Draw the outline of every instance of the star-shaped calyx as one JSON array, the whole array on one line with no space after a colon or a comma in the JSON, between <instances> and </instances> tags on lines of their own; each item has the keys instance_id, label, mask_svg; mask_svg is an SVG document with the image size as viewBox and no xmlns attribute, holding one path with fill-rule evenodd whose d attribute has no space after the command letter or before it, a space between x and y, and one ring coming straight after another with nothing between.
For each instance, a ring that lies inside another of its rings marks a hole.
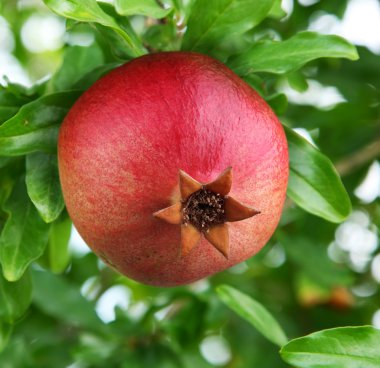
<instances>
[{"instance_id":1,"label":"star-shaped calyx","mask_svg":"<svg viewBox=\"0 0 380 368\"><path fill-rule=\"evenodd\" d=\"M196 247L200 240L202 235L219 251L228 259L229 253L229 231L227 222L232 222L244 220L260 213L254 209L241 203L228 195L231 189L232 183L232 168L228 167L212 182L205 184L200 183L181 170L179 172L179 184L181 197L181 201L154 213L154 216L169 223L181 226L181 252L182 256L186 256L192 249Z\"/></svg>"}]
</instances>

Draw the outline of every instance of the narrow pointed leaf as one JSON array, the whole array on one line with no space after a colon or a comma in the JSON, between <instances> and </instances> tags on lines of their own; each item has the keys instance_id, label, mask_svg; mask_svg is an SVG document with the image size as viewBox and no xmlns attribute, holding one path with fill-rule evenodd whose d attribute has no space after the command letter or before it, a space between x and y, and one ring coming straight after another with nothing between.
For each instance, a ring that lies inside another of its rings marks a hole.
<instances>
[{"instance_id":1,"label":"narrow pointed leaf","mask_svg":"<svg viewBox=\"0 0 380 368\"><path fill-rule=\"evenodd\" d=\"M292 340L281 349L281 356L285 361L293 366L304 368L357 368L361 367L370 368L376 368L380 367L380 330L374 328L369 326L362 326L358 327L343 327L320 331L303 337Z\"/></svg>"},{"instance_id":2,"label":"narrow pointed leaf","mask_svg":"<svg viewBox=\"0 0 380 368\"><path fill-rule=\"evenodd\" d=\"M292 130L292 129L285 127L289 147L290 173L287 194L295 203L305 210L313 214L332 222L338 223L344 221L349 215L351 211L351 203L348 195L336 170L330 160L316 148Z\"/></svg>"},{"instance_id":3,"label":"narrow pointed leaf","mask_svg":"<svg viewBox=\"0 0 380 368\"><path fill-rule=\"evenodd\" d=\"M0 237L0 261L2 265L4 277L9 281L16 281L20 279L31 262L41 256L47 243L49 235L50 225L45 223L28 197L26 190L24 179L21 177L14 187L10 196L3 206L3 210L7 213L8 217Z\"/></svg>"},{"instance_id":4,"label":"narrow pointed leaf","mask_svg":"<svg viewBox=\"0 0 380 368\"><path fill-rule=\"evenodd\" d=\"M28 194L41 216L45 222L53 222L60 214L64 207L64 203L59 178L57 156L56 154L49 154L41 152L37 152L27 156L26 163L26 182Z\"/></svg>"},{"instance_id":5,"label":"narrow pointed leaf","mask_svg":"<svg viewBox=\"0 0 380 368\"><path fill-rule=\"evenodd\" d=\"M192 50L202 52L208 52L222 42L227 36L234 35L239 35L244 33L258 25L266 17L273 7L275 0L196 0L193 6L188 22L187 30L184 36L182 50Z\"/></svg>"},{"instance_id":6,"label":"narrow pointed leaf","mask_svg":"<svg viewBox=\"0 0 380 368\"><path fill-rule=\"evenodd\" d=\"M30 102L30 98L23 96L17 96L9 91L4 87L0 85L0 123L1 123L7 120L17 113L17 112L23 104Z\"/></svg>"},{"instance_id":7,"label":"narrow pointed leaf","mask_svg":"<svg viewBox=\"0 0 380 368\"><path fill-rule=\"evenodd\" d=\"M0 127L0 155L11 156L15 156L38 151L38 150L52 152L56 152L57 139L59 127L64 117L72 105L80 95L81 91L69 91L56 93L44 96L23 106L15 116L3 123Z\"/></svg>"},{"instance_id":8,"label":"narrow pointed leaf","mask_svg":"<svg viewBox=\"0 0 380 368\"><path fill-rule=\"evenodd\" d=\"M0 272L0 321L8 323L13 323L23 316L23 315L29 306L31 302L32 292L32 284L30 274L28 272L23 275L21 279L15 282L10 282L5 279ZM0 351L1 349L1 341L0 343ZM2 327L0 325L0 330Z\"/></svg>"},{"instance_id":9,"label":"narrow pointed leaf","mask_svg":"<svg viewBox=\"0 0 380 368\"><path fill-rule=\"evenodd\" d=\"M97 29L98 33L108 45L115 58L119 59L122 61L129 60L135 57L147 53L142 43L140 36L136 34L130 22L129 17L123 16L117 13L113 5L103 2L97 2L103 11L113 19L117 23L118 27L123 32L118 32L113 29L99 23L94 23L95 28ZM138 51L134 50L130 47L130 43L136 45ZM129 36L127 39L123 36L125 33Z\"/></svg>"},{"instance_id":10,"label":"narrow pointed leaf","mask_svg":"<svg viewBox=\"0 0 380 368\"><path fill-rule=\"evenodd\" d=\"M55 13L62 16L79 21L96 23L111 29L121 36L125 41L127 46L130 50L131 54L135 57L146 53L141 45L136 43L134 39L122 28L118 24L113 17L104 12L96 0L44 0L44 3Z\"/></svg>"},{"instance_id":11,"label":"narrow pointed leaf","mask_svg":"<svg viewBox=\"0 0 380 368\"><path fill-rule=\"evenodd\" d=\"M359 59L356 49L351 43L340 37L332 35L323 35L312 32L302 32L285 41L269 41L259 42L255 44L243 54L235 56L229 59L227 65L239 75L245 75L258 72L267 72L281 74L297 70L307 63L313 60L326 57L339 58L347 58L353 60Z\"/></svg>"},{"instance_id":12,"label":"narrow pointed leaf","mask_svg":"<svg viewBox=\"0 0 380 368\"><path fill-rule=\"evenodd\" d=\"M50 88L55 91L60 91L72 89L76 83L82 76L96 68L103 65L104 61L103 53L97 44L95 43L87 47L77 46L73 46L65 48L62 64L58 71L53 76L49 83ZM80 85L81 90L85 88Z\"/></svg>"},{"instance_id":13,"label":"narrow pointed leaf","mask_svg":"<svg viewBox=\"0 0 380 368\"><path fill-rule=\"evenodd\" d=\"M267 311L265 307L247 295L227 285L222 285L217 288L217 292L220 299L230 308L256 328L263 336L276 345L281 346L287 343L287 337L278 323L271 314Z\"/></svg>"},{"instance_id":14,"label":"narrow pointed leaf","mask_svg":"<svg viewBox=\"0 0 380 368\"><path fill-rule=\"evenodd\" d=\"M168 8L165 8L159 5L159 3L155 0L115 0L115 7L118 13L125 16L134 15L143 15L154 18L158 19L166 17L172 9Z\"/></svg>"},{"instance_id":15,"label":"narrow pointed leaf","mask_svg":"<svg viewBox=\"0 0 380 368\"><path fill-rule=\"evenodd\" d=\"M51 229L50 233L47 247L42 257L37 261L41 264L53 272L58 274L63 272L67 267L70 261L69 240L71 235L72 223L67 215L63 214L55 221L51 225Z\"/></svg>"}]
</instances>

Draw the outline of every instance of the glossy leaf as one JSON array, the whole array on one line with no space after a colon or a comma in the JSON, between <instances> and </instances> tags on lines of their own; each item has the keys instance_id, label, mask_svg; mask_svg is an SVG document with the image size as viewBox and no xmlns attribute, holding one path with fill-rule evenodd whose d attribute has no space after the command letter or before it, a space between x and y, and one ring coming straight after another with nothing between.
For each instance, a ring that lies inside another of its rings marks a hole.
<instances>
[{"instance_id":1,"label":"glossy leaf","mask_svg":"<svg viewBox=\"0 0 380 368\"><path fill-rule=\"evenodd\" d=\"M247 295L227 285L222 285L217 288L217 292L220 299L229 307L252 325L266 338L274 344L281 346L287 343L287 337L278 323L270 313L265 308L265 307Z\"/></svg>"},{"instance_id":2,"label":"glossy leaf","mask_svg":"<svg viewBox=\"0 0 380 368\"><path fill-rule=\"evenodd\" d=\"M44 0L44 3L55 13L62 16L79 21L97 23L113 30L125 40L125 44L133 56L139 56L145 53L143 47L135 42L131 36L122 28L118 24L115 19L102 10L96 0Z\"/></svg>"},{"instance_id":3,"label":"glossy leaf","mask_svg":"<svg viewBox=\"0 0 380 368\"><path fill-rule=\"evenodd\" d=\"M66 215L52 223L50 235L48 245L44 255L46 262L47 267L54 273L60 273L64 271L67 267L70 260L69 245L69 241L71 233L72 225L71 221Z\"/></svg>"},{"instance_id":4,"label":"glossy leaf","mask_svg":"<svg viewBox=\"0 0 380 368\"><path fill-rule=\"evenodd\" d=\"M40 152L36 152L27 156L26 161L26 182L28 194L30 198L36 207L43 220L48 223L54 221L61 213L64 207L64 202L59 179L57 155Z\"/></svg>"},{"instance_id":5,"label":"glossy leaf","mask_svg":"<svg viewBox=\"0 0 380 368\"><path fill-rule=\"evenodd\" d=\"M95 23L95 27L102 38L108 45L111 51L117 59L119 59L122 61L129 60L136 57L136 53L132 52L125 38L121 36L119 32L114 32L114 30L99 23ZM140 50L139 55L141 55L146 52L139 37L136 33L131 25L128 17L119 15L111 4L105 3L99 3L99 5L104 12L113 19L117 22L118 26L124 33L128 34L130 39L132 43L137 45Z\"/></svg>"},{"instance_id":6,"label":"glossy leaf","mask_svg":"<svg viewBox=\"0 0 380 368\"><path fill-rule=\"evenodd\" d=\"M65 50L61 67L55 74L51 80L50 83L52 90L57 91L68 90L74 87L75 83L85 74L100 66L104 63L103 53L96 43L95 43L87 47L75 46L67 47ZM84 86L79 88L84 89Z\"/></svg>"},{"instance_id":7,"label":"glossy leaf","mask_svg":"<svg viewBox=\"0 0 380 368\"><path fill-rule=\"evenodd\" d=\"M353 60L359 59L356 49L351 43L340 37L332 35L323 35L312 32L302 32L285 41L268 41L258 42L245 52L243 54L231 57L228 61L228 66L240 75L245 75L258 72L265 72L281 74L291 72L297 70L307 63L313 60L324 57L339 58L347 58Z\"/></svg>"},{"instance_id":8,"label":"glossy leaf","mask_svg":"<svg viewBox=\"0 0 380 368\"><path fill-rule=\"evenodd\" d=\"M23 176L21 177L14 187L10 196L4 204L2 209L7 213L8 218L4 226L0 239L0 261L2 265L5 278L9 281L16 281L20 279L31 262L41 256L48 241L50 225L45 223L39 215L36 209L28 197Z\"/></svg>"},{"instance_id":9,"label":"glossy leaf","mask_svg":"<svg viewBox=\"0 0 380 368\"><path fill-rule=\"evenodd\" d=\"M38 99L23 106L15 116L8 120L0 126L0 155L13 156L34 152L39 150L46 151L55 152L56 148L59 126L69 109L82 92L78 91L69 91L67 92L62 92L46 95Z\"/></svg>"},{"instance_id":10,"label":"glossy leaf","mask_svg":"<svg viewBox=\"0 0 380 368\"><path fill-rule=\"evenodd\" d=\"M295 203L305 210L329 221L338 223L344 221L349 215L351 211L351 202L338 174L330 160L316 148L299 135L289 128L285 127L286 134L289 148L290 172L287 194Z\"/></svg>"},{"instance_id":11,"label":"glossy leaf","mask_svg":"<svg viewBox=\"0 0 380 368\"><path fill-rule=\"evenodd\" d=\"M166 9L159 5L159 3L155 0L115 0L115 7L118 13L125 16L133 15L137 14L142 15L158 19L163 18L172 10L170 8Z\"/></svg>"},{"instance_id":12,"label":"glossy leaf","mask_svg":"<svg viewBox=\"0 0 380 368\"><path fill-rule=\"evenodd\" d=\"M31 302L32 290L32 284L30 275L27 271L21 279L15 282L10 282L5 279L0 272L0 322L13 323L23 316L23 315L29 306ZM1 341L0 343L0 350L1 348Z\"/></svg>"},{"instance_id":13,"label":"glossy leaf","mask_svg":"<svg viewBox=\"0 0 380 368\"><path fill-rule=\"evenodd\" d=\"M95 311L93 305L82 296L77 288L62 278L46 272L40 271L33 271L32 278L35 285L39 285L33 291L33 301L42 311L51 316L72 324L76 326L88 327L91 330L103 330L104 325L97 316Z\"/></svg>"},{"instance_id":14,"label":"glossy leaf","mask_svg":"<svg viewBox=\"0 0 380 368\"><path fill-rule=\"evenodd\" d=\"M256 26L268 15L274 4L275 0L196 0L192 7L192 11L188 21L187 29L183 41L182 49L203 52L208 52L219 44L226 36L243 34Z\"/></svg>"},{"instance_id":15,"label":"glossy leaf","mask_svg":"<svg viewBox=\"0 0 380 368\"><path fill-rule=\"evenodd\" d=\"M378 368L380 365L380 331L370 326L364 326L362 327L344 327L320 331L291 341L282 348L280 353L283 359L288 363L294 366L302 368L357 368L361 367L370 368Z\"/></svg>"}]
</instances>

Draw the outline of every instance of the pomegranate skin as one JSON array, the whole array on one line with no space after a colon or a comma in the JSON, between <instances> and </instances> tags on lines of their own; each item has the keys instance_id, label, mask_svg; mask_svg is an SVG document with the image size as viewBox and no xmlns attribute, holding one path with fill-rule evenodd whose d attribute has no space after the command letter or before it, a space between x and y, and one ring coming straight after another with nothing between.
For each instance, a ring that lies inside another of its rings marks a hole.
<instances>
[{"instance_id":1,"label":"pomegranate skin","mask_svg":"<svg viewBox=\"0 0 380 368\"><path fill-rule=\"evenodd\" d=\"M288 175L288 154L286 138L280 122L264 100L250 87L222 63L207 56L188 52L168 52L147 55L136 59L114 70L98 81L79 98L66 117L60 130L58 145L59 172L64 198L71 218L78 231L93 251L115 269L127 276L146 284L161 286L176 286L192 282L228 268L256 254L268 241L279 221L285 197ZM229 165L234 169L231 196L262 213L244 221L229 223L230 251L228 260L202 237L200 243L185 257L180 256L180 226L172 225L153 217L153 213L179 201L178 174L180 168L200 182L210 182Z\"/></svg>"}]
</instances>

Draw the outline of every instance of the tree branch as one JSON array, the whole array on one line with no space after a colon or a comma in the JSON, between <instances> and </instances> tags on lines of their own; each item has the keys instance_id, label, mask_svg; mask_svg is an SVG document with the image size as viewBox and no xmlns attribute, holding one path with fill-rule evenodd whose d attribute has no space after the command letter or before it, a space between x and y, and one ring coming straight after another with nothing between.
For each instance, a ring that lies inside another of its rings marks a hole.
<instances>
[{"instance_id":1,"label":"tree branch","mask_svg":"<svg viewBox=\"0 0 380 368\"><path fill-rule=\"evenodd\" d=\"M336 169L341 176L344 176L350 174L368 162L377 158L380 157L380 137L378 139L372 142L358 151L346 157L340 161L335 164Z\"/></svg>"}]
</instances>

